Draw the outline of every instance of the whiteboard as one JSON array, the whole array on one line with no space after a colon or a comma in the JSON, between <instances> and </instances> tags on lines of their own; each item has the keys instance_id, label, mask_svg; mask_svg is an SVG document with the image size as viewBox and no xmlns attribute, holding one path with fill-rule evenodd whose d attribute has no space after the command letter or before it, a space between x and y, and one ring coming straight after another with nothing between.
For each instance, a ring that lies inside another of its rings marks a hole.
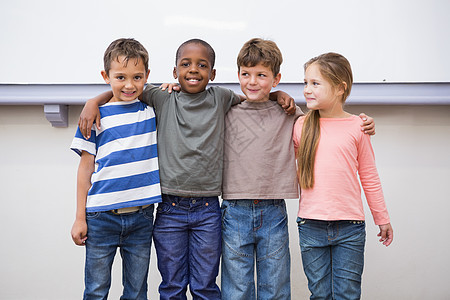
<instances>
[{"instance_id":1,"label":"whiteboard","mask_svg":"<svg viewBox=\"0 0 450 300\"><path fill-rule=\"evenodd\" d=\"M275 41L283 53L284 60L281 69L283 83L303 82L303 64L310 58L329 51L339 52L348 58L352 64L355 82L450 82L450 0L391 0L369 1L364 0L342 1L329 0L319 1L278 1L256 0L198 1L138 1L94 0L65 1L47 0L2 0L0 5L1 47L0 83L103 83L100 72L103 68L103 52L112 40L122 37L132 37L140 41L150 53L150 82L171 82L176 50L181 43L191 38L200 38L210 43L216 51L216 83L237 82L236 56L244 42L254 37L266 38Z\"/></svg>"}]
</instances>

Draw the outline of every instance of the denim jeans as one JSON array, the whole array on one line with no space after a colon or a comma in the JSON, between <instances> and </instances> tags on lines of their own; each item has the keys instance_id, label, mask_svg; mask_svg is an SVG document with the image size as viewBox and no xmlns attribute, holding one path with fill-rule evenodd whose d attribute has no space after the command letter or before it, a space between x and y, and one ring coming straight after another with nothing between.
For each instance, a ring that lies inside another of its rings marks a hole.
<instances>
[{"instance_id":1,"label":"denim jeans","mask_svg":"<svg viewBox=\"0 0 450 300\"><path fill-rule=\"evenodd\" d=\"M87 213L87 224L88 228L86 244L85 281L85 286L84 299L107 299L111 282L111 270L117 248L120 248L120 252L122 259L122 274L123 294L120 299L147 299L147 279L149 268L152 238L154 205L153 204L148 207L132 213L122 214L118 215L111 212L103 212Z\"/></svg>"},{"instance_id":2,"label":"denim jeans","mask_svg":"<svg viewBox=\"0 0 450 300\"><path fill-rule=\"evenodd\" d=\"M163 202L158 204L153 236L158 260L158 268L162 277L162 281L159 287L160 299L187 299L186 294L188 284L193 299L220 300L220 290L216 283L219 267L221 251L221 215L218 197L199 197L187 198L169 195L163 195Z\"/></svg>"},{"instance_id":3,"label":"denim jeans","mask_svg":"<svg viewBox=\"0 0 450 300\"><path fill-rule=\"evenodd\" d=\"M311 293L310 299L360 299L361 293L361 281L364 263L364 253L366 233L364 221L323 221L297 218L301 252L304 271L308 280L308 286Z\"/></svg>"},{"instance_id":4,"label":"denim jeans","mask_svg":"<svg viewBox=\"0 0 450 300\"><path fill-rule=\"evenodd\" d=\"M221 279L222 299L226 300L281 299L290 299L290 260L289 245L288 222L285 201L277 198L277 200L224 200L222 204L222 235L223 239ZM256 267L257 288L255 293L255 263Z\"/></svg>"}]
</instances>

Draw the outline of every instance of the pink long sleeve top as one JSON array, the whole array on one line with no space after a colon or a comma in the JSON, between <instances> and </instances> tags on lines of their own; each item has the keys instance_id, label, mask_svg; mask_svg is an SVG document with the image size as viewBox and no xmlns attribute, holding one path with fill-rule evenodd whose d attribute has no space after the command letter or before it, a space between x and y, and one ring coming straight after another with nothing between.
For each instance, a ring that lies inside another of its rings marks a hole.
<instances>
[{"instance_id":1,"label":"pink long sleeve top","mask_svg":"<svg viewBox=\"0 0 450 300\"><path fill-rule=\"evenodd\" d=\"M386 206L378 173L376 168L374 154L369 136L361 131L360 127L362 120L357 116L352 115L348 118L320 118L321 134L316 156L314 171L315 185L310 189L302 189L299 204L298 216L302 218L331 221L338 220L365 220L359 179L364 190L367 201L376 225L381 225L391 223ZM296 153L300 140L304 117L300 117L295 123L293 136Z\"/></svg>"}]
</instances>

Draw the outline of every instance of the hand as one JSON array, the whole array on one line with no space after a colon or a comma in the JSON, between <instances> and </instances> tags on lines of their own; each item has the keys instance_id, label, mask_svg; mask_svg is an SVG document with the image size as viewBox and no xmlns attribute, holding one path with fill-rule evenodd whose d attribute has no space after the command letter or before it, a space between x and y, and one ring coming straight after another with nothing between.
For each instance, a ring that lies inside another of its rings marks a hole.
<instances>
[{"instance_id":1,"label":"hand","mask_svg":"<svg viewBox=\"0 0 450 300\"><path fill-rule=\"evenodd\" d=\"M362 127L361 130L365 133L371 135L375 135L375 126L374 119L371 117L363 113L362 113L358 116L363 120L363 124L360 126Z\"/></svg>"},{"instance_id":2,"label":"hand","mask_svg":"<svg viewBox=\"0 0 450 300\"><path fill-rule=\"evenodd\" d=\"M89 139L90 138L92 126L94 122L99 130L101 125L100 122L101 116L98 107L97 103L96 103L92 101L88 100L85 105L80 115L80 117L78 123L78 127L79 127L82 134L85 138L85 139Z\"/></svg>"},{"instance_id":3,"label":"hand","mask_svg":"<svg viewBox=\"0 0 450 300\"><path fill-rule=\"evenodd\" d=\"M282 91L277 91L277 102L285 111L288 115L290 115L295 114L296 110L296 107L294 99L288 94Z\"/></svg>"},{"instance_id":4,"label":"hand","mask_svg":"<svg viewBox=\"0 0 450 300\"><path fill-rule=\"evenodd\" d=\"M181 90L181 87L176 83L162 83L159 88L163 91L167 89L167 90L169 94L173 92L171 91L175 91L177 92Z\"/></svg>"},{"instance_id":5,"label":"hand","mask_svg":"<svg viewBox=\"0 0 450 300\"><path fill-rule=\"evenodd\" d=\"M393 231L392 227L390 223L383 225L379 225L380 231L380 232L376 235L380 237L379 241L384 245L387 247L388 246L392 243L393 239Z\"/></svg>"},{"instance_id":6,"label":"hand","mask_svg":"<svg viewBox=\"0 0 450 300\"><path fill-rule=\"evenodd\" d=\"M71 232L72 239L76 245L80 246L84 246L87 239L87 224L85 220L80 220L76 219L74 223Z\"/></svg>"}]
</instances>

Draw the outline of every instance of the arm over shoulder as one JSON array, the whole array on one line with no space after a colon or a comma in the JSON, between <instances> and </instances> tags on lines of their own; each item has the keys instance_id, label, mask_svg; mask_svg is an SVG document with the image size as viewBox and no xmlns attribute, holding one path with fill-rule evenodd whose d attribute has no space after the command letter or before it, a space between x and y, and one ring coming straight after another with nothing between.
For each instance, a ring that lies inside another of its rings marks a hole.
<instances>
[{"instance_id":1,"label":"arm over shoulder","mask_svg":"<svg viewBox=\"0 0 450 300\"><path fill-rule=\"evenodd\" d=\"M148 84L144 90L142 94L142 102L146 103L146 104L155 108L155 109L166 100L170 97L171 94L170 94L166 91L161 90L159 87L149 84Z\"/></svg>"}]
</instances>

